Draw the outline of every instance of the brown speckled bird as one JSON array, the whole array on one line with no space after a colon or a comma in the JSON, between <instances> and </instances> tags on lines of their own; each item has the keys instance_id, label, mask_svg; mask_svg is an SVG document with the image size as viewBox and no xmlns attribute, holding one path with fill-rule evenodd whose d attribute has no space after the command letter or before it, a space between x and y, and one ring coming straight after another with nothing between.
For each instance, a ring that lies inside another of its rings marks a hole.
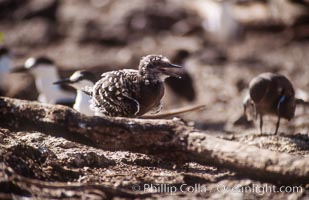
<instances>
[{"instance_id":1,"label":"brown speckled bird","mask_svg":"<svg viewBox=\"0 0 309 200\"><path fill-rule=\"evenodd\" d=\"M284 76L279 74L271 73L263 73L251 80L249 86L249 93L244 100L244 111L247 116L249 115L248 109L253 109L251 110L257 119L258 114L260 119L260 131L262 134L263 120L263 116L267 114L274 115L278 116L276 127L275 134L277 134L280 122L280 118L284 118L290 121L294 116L296 106L295 93L294 89L290 81Z\"/></svg>"},{"instance_id":2,"label":"brown speckled bird","mask_svg":"<svg viewBox=\"0 0 309 200\"><path fill-rule=\"evenodd\" d=\"M180 66L171 63L167 58L160 55L148 55L141 59L138 70L129 69L107 72L102 74L102 78L91 88L85 88L84 92L92 97L90 106L96 113L98 115L102 114L108 116L135 117L140 116L150 111L160 111L161 107L161 100L164 94L164 86L161 74L162 75L173 76L179 77L179 76L169 71L168 68L180 68Z\"/></svg>"}]
</instances>

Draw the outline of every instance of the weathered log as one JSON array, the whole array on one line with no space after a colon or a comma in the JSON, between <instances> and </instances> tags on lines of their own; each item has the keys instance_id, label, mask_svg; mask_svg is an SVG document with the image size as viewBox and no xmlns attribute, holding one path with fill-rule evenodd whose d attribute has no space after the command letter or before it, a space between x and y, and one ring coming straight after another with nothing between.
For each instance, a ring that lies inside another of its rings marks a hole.
<instances>
[{"instance_id":1,"label":"weathered log","mask_svg":"<svg viewBox=\"0 0 309 200\"><path fill-rule=\"evenodd\" d=\"M195 130L191 127L187 126L179 120L156 120L140 119L97 117L87 117L67 107L50 105L27 101L7 98L0 98L0 127L8 128L12 130L34 130L46 133L65 137L78 142L85 142L85 137L88 141L87 144L108 150L125 150L145 153L158 154L161 152L180 152L191 161L206 163L227 168L232 170L240 174L262 180L284 184L308 183L309 177L309 161L306 157L276 152L217 138L206 133Z\"/></svg>"}]
</instances>

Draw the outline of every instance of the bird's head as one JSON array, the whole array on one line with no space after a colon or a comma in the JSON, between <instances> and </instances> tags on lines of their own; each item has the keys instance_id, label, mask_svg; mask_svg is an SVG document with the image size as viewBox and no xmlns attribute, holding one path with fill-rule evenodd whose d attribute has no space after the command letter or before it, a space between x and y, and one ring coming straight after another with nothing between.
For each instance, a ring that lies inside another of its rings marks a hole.
<instances>
[{"instance_id":1,"label":"bird's head","mask_svg":"<svg viewBox=\"0 0 309 200\"><path fill-rule=\"evenodd\" d=\"M53 61L49 58L42 56L40 57L35 58L33 57L29 58L25 61L24 65L20 66L14 68L11 72L28 72L36 77L42 77L50 75L53 75L48 73L56 70L56 68Z\"/></svg>"},{"instance_id":2,"label":"bird's head","mask_svg":"<svg viewBox=\"0 0 309 200\"><path fill-rule=\"evenodd\" d=\"M64 84L69 85L78 90L80 90L85 87L88 86L93 86L96 80L95 75L89 71L81 70L82 71L77 71L72 74L69 78L64 79L54 82L54 84Z\"/></svg>"},{"instance_id":3,"label":"bird's head","mask_svg":"<svg viewBox=\"0 0 309 200\"><path fill-rule=\"evenodd\" d=\"M171 70L169 69L176 68L181 68L181 66L174 64L171 63L168 58L165 57L161 55L147 55L141 59L139 66L139 70L142 76L143 75L158 75L163 74L169 76L173 76L179 78L181 77L175 73L171 72Z\"/></svg>"}]
</instances>

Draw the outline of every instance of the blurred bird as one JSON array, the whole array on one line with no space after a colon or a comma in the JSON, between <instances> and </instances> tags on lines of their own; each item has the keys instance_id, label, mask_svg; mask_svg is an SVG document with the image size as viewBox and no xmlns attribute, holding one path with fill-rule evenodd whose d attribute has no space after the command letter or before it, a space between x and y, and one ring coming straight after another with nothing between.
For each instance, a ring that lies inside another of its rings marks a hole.
<instances>
[{"instance_id":1,"label":"blurred bird","mask_svg":"<svg viewBox=\"0 0 309 200\"><path fill-rule=\"evenodd\" d=\"M7 47L3 46L0 46L0 86L2 86L4 85L6 81L5 78L10 72L13 67L12 59L12 55L10 51Z\"/></svg>"},{"instance_id":2,"label":"blurred bird","mask_svg":"<svg viewBox=\"0 0 309 200\"><path fill-rule=\"evenodd\" d=\"M180 68L180 66L171 63L167 58L160 55L148 55L141 59L138 70L129 69L107 72L102 74L102 78L91 88L84 88L85 93L92 97L91 104L91 108L98 114L110 116L135 117L140 116L150 111L160 112L162 105L161 100L164 94L164 86L162 78L162 75L179 77L178 75L169 71L172 68Z\"/></svg>"},{"instance_id":3,"label":"blurred bird","mask_svg":"<svg viewBox=\"0 0 309 200\"><path fill-rule=\"evenodd\" d=\"M203 27L205 31L210 33L216 38L220 41L224 41L224 42L239 38L241 34L241 26L239 22L235 19L235 15L233 11L233 6L235 3L234 1L218 0L217 1L211 0L198 0L194 1L186 1L188 7L192 9L200 16L203 21Z\"/></svg>"},{"instance_id":4,"label":"blurred bird","mask_svg":"<svg viewBox=\"0 0 309 200\"><path fill-rule=\"evenodd\" d=\"M273 1L268 1L269 8L271 12L272 17L276 20L285 24L286 25L290 26L296 23L301 17L302 16L308 16L308 11L309 3L303 0L271 0Z\"/></svg>"},{"instance_id":5,"label":"blurred bird","mask_svg":"<svg viewBox=\"0 0 309 200\"><path fill-rule=\"evenodd\" d=\"M81 88L87 87L85 86L93 87L95 82L95 75L90 72L83 70L81 71L77 71L74 73L68 78L64 79L54 82L54 84L62 84L69 85L76 89L77 93L74 105L73 106L74 109L86 115L90 116L94 115L94 111L91 110L89 106L90 104L91 97L83 92Z\"/></svg>"},{"instance_id":6,"label":"blurred bird","mask_svg":"<svg viewBox=\"0 0 309 200\"><path fill-rule=\"evenodd\" d=\"M34 58L32 57L26 60L24 65L20 67L15 67L11 72L28 72L35 77L35 84L37 89L39 93L38 101L45 103L57 104L70 105L74 100L74 93L63 90L59 85L54 85L53 83L60 79L57 68L52 60L46 57L41 56L41 57Z\"/></svg>"},{"instance_id":7,"label":"blurred bird","mask_svg":"<svg viewBox=\"0 0 309 200\"><path fill-rule=\"evenodd\" d=\"M293 87L290 81L284 76L279 74L271 73L263 73L251 80L249 86L249 94L245 97L244 102L244 112L248 117L254 115L256 119L258 114L260 118L260 132L262 135L263 120L263 116L267 114L276 115L278 118L276 126L275 134L277 134L280 123L280 119L284 118L290 121L294 116L296 105L295 92Z\"/></svg>"},{"instance_id":8,"label":"blurred bird","mask_svg":"<svg viewBox=\"0 0 309 200\"><path fill-rule=\"evenodd\" d=\"M182 68L182 70L179 70L178 73L181 77L181 79L172 76L167 78L164 82L175 92L177 96L184 98L188 101L194 101L196 96L196 92L194 87L194 83L193 79L189 73L185 68ZM182 65L185 59L189 57L190 53L187 51L182 49L177 51L172 60L173 61Z\"/></svg>"},{"instance_id":9,"label":"blurred bird","mask_svg":"<svg viewBox=\"0 0 309 200\"><path fill-rule=\"evenodd\" d=\"M9 76L10 72L13 68L13 63L12 59L16 54L11 51L8 47L0 45L0 95L2 95L6 96L8 93L10 84L9 83Z\"/></svg>"}]
</instances>

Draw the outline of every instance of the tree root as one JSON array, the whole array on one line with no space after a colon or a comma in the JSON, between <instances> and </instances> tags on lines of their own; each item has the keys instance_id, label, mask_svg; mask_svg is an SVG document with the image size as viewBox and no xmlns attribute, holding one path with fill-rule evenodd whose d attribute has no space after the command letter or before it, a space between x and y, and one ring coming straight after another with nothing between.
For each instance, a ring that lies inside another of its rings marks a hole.
<instances>
[{"instance_id":1,"label":"tree root","mask_svg":"<svg viewBox=\"0 0 309 200\"><path fill-rule=\"evenodd\" d=\"M228 168L242 175L279 184L295 184L308 183L309 177L309 160L302 156L292 155L285 153L281 153L239 143L220 139L187 126L179 120L160 120L120 118L100 117L87 117L65 106L57 106L15 99L0 97L0 127L7 128L13 130L33 130L68 138L74 141L81 142L107 150L122 150L154 154L160 154L160 152L181 152L188 160Z\"/></svg>"}]
</instances>

